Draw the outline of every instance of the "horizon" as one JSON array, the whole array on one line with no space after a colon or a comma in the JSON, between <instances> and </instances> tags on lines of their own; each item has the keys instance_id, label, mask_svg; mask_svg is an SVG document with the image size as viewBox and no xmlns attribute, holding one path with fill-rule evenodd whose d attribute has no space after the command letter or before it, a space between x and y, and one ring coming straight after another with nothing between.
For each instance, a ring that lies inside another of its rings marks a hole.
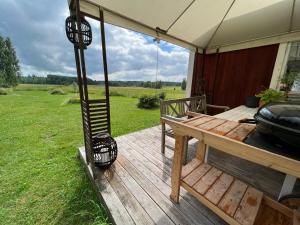
<instances>
[{"instance_id":1,"label":"horizon","mask_svg":"<svg viewBox=\"0 0 300 225\"><path fill-rule=\"evenodd\" d=\"M151 83L157 82L168 83L181 84L183 80L179 81L170 81L156 80L152 81L154 80L109 80L109 82L125 82L145 82L143 83L149 82L153 82ZM21 77L32 77L34 76L40 78L47 78L48 75L55 76L66 77L70 77L77 78L77 76L57 75L59 74L48 74L45 76L39 76L35 74L29 74L27 75L21 75ZM95 80L92 78L88 77L86 78L93 80L91 81L100 82L106 82L103 80ZM23 84L27 84L25 83L20 83ZM182 78L185 79L186 81L186 78ZM30 84L29 82L28 84Z\"/></svg>"}]
</instances>

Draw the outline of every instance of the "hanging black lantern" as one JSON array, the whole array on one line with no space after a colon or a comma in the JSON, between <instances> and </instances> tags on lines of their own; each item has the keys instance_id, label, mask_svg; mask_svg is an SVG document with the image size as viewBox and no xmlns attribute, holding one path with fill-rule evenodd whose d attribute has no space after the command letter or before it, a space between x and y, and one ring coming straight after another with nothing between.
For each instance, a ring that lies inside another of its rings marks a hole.
<instances>
[{"instance_id":1,"label":"hanging black lantern","mask_svg":"<svg viewBox=\"0 0 300 225\"><path fill-rule=\"evenodd\" d=\"M79 40L78 35L79 31L78 30L77 19L75 15L70 15L72 16L67 17L65 23L66 34L68 38L73 44L77 45L79 44ZM84 19L84 17L80 17L81 27L82 36L83 40L84 47L85 47L91 44L92 40L92 30L90 25L87 20Z\"/></svg>"},{"instance_id":2,"label":"hanging black lantern","mask_svg":"<svg viewBox=\"0 0 300 225\"><path fill-rule=\"evenodd\" d=\"M95 166L102 168L106 168L108 167L116 160L117 156L117 144L115 140L107 133L101 133L96 136L93 141L93 152L94 162Z\"/></svg>"}]
</instances>

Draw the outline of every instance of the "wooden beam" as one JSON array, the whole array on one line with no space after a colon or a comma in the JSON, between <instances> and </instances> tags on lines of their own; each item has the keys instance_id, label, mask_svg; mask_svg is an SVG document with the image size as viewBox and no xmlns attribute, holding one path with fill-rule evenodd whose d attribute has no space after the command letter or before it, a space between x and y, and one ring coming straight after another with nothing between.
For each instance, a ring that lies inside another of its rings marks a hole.
<instances>
[{"instance_id":1,"label":"wooden beam","mask_svg":"<svg viewBox=\"0 0 300 225\"><path fill-rule=\"evenodd\" d=\"M203 141L202 140L200 141L199 139L197 146L196 153L196 157L198 160L203 162L205 158L206 151L206 147L207 147Z\"/></svg>"},{"instance_id":2,"label":"wooden beam","mask_svg":"<svg viewBox=\"0 0 300 225\"><path fill-rule=\"evenodd\" d=\"M180 187L180 182L182 167L183 156L184 140L185 140L184 136L179 135L175 135L175 149L174 156L172 164L172 174L171 179L172 191L170 197L175 203L178 203L179 201Z\"/></svg>"}]
</instances>

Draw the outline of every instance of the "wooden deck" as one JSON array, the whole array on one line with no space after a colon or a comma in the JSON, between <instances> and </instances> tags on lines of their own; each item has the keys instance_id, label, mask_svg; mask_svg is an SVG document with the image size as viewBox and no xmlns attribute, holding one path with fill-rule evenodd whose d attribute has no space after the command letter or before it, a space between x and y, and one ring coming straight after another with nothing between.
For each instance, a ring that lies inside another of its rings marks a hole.
<instances>
[{"instance_id":1,"label":"wooden deck","mask_svg":"<svg viewBox=\"0 0 300 225\"><path fill-rule=\"evenodd\" d=\"M170 138L166 138L166 143L172 148L166 148L165 156L160 153L160 137L161 131L159 126L155 127L122 136L116 138L118 145L119 152L117 160L109 171L99 172L98 178L94 181L91 176L90 170L86 166L84 152L83 148L80 149L80 156L99 195L110 213L112 220L115 224L161 224L165 225L170 224L226 224L217 216L184 190L181 191L180 204L176 204L172 203L169 197L171 191L170 184L170 171L173 154L174 140ZM285 175L277 172L225 154L215 150L210 150L208 161L212 165L237 177L241 180L255 187L270 196L276 198L280 190ZM190 143L188 156L189 160L194 159L196 142L192 140Z\"/></svg>"}]
</instances>

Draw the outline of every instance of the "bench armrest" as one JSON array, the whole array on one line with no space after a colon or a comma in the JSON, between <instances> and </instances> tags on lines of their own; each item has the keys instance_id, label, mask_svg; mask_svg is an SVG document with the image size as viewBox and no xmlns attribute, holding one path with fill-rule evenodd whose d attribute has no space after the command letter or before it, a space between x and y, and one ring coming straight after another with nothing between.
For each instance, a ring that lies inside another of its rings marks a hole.
<instances>
[{"instance_id":1,"label":"bench armrest","mask_svg":"<svg viewBox=\"0 0 300 225\"><path fill-rule=\"evenodd\" d=\"M197 117L205 115L203 114L191 111L187 111L186 114L188 116L193 117Z\"/></svg>"},{"instance_id":2,"label":"bench armrest","mask_svg":"<svg viewBox=\"0 0 300 225\"><path fill-rule=\"evenodd\" d=\"M225 111L229 110L231 108L227 106L223 106L215 105L207 104L206 106L211 108L215 108L222 109Z\"/></svg>"},{"instance_id":3,"label":"bench armrest","mask_svg":"<svg viewBox=\"0 0 300 225\"><path fill-rule=\"evenodd\" d=\"M180 118L167 115L164 115L160 117L163 118L164 118L179 122L181 122L185 120L184 118Z\"/></svg>"}]
</instances>

